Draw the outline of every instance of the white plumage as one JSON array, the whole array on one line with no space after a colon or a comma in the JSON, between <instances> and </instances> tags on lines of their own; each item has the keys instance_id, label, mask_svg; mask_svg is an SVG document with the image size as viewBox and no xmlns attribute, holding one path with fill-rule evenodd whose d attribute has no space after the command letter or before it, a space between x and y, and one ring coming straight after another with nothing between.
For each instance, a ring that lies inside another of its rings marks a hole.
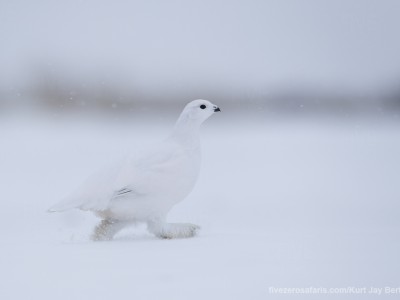
<instances>
[{"instance_id":1,"label":"white plumage","mask_svg":"<svg viewBox=\"0 0 400 300\"><path fill-rule=\"evenodd\" d=\"M95 229L93 236L93 240L109 240L121 229L133 222L143 222L147 223L149 231L161 238L181 238L194 236L199 227L193 224L174 223L166 223L167 214L173 206L184 199L192 190L199 174L201 157L199 131L200 125L215 112L220 111L217 106L206 100L194 100L186 105L169 137L145 153L134 157L130 157L103 170L88 178L77 191L67 198L49 209L50 212L63 211L74 208L91 211L103 219Z\"/></svg>"}]
</instances>

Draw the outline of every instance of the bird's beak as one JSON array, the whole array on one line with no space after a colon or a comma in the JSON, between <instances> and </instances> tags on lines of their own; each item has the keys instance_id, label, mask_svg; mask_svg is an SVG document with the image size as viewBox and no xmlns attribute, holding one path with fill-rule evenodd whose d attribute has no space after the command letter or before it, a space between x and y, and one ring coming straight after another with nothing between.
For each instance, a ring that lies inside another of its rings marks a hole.
<instances>
[{"instance_id":1,"label":"bird's beak","mask_svg":"<svg viewBox=\"0 0 400 300\"><path fill-rule=\"evenodd\" d=\"M214 112L221 112L220 108L219 107L215 107L217 108L214 108Z\"/></svg>"}]
</instances>

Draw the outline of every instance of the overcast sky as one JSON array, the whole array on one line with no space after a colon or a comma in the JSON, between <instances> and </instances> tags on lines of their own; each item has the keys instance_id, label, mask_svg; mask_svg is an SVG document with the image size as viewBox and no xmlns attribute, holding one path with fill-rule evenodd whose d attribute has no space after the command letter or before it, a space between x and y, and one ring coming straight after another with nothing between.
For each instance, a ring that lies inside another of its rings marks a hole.
<instances>
[{"instance_id":1,"label":"overcast sky","mask_svg":"<svg viewBox=\"0 0 400 300\"><path fill-rule=\"evenodd\" d=\"M290 82L323 86L342 86L360 89L378 87L400 79L400 0L343 0L209 1L112 1L96 0L86 1L68 0L62 1L40 0L32 1L4 1L0 1L0 78L3 85L19 84L34 74L35 67L42 65L51 65L82 78L97 73L117 78L121 82L152 88L165 87L176 88L206 84L216 87L238 87L262 88Z\"/></svg>"}]
</instances>

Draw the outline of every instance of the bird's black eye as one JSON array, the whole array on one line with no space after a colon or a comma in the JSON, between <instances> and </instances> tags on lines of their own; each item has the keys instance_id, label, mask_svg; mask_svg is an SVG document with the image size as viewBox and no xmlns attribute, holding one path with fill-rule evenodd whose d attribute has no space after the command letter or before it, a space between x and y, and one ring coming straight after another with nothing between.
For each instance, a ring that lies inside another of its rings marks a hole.
<instances>
[{"instance_id":1,"label":"bird's black eye","mask_svg":"<svg viewBox=\"0 0 400 300\"><path fill-rule=\"evenodd\" d=\"M205 109L206 107L207 106L203 104L201 105L200 106L201 109Z\"/></svg>"}]
</instances>

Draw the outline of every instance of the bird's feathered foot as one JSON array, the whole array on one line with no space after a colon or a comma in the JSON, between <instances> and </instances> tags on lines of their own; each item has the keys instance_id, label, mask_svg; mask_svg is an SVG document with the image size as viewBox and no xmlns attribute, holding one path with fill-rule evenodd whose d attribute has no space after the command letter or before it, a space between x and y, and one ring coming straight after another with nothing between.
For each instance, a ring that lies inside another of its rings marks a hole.
<instances>
[{"instance_id":1,"label":"bird's feathered foot","mask_svg":"<svg viewBox=\"0 0 400 300\"><path fill-rule=\"evenodd\" d=\"M123 228L127 225L126 222L115 220L105 219L100 222L95 228L91 238L94 241L103 241L112 240L115 234L117 233Z\"/></svg>"},{"instance_id":2,"label":"bird's feathered foot","mask_svg":"<svg viewBox=\"0 0 400 300\"><path fill-rule=\"evenodd\" d=\"M188 223L159 223L149 222L148 227L149 231L159 238L167 239L182 238L187 238L195 236L200 228L200 226L194 224Z\"/></svg>"}]
</instances>

